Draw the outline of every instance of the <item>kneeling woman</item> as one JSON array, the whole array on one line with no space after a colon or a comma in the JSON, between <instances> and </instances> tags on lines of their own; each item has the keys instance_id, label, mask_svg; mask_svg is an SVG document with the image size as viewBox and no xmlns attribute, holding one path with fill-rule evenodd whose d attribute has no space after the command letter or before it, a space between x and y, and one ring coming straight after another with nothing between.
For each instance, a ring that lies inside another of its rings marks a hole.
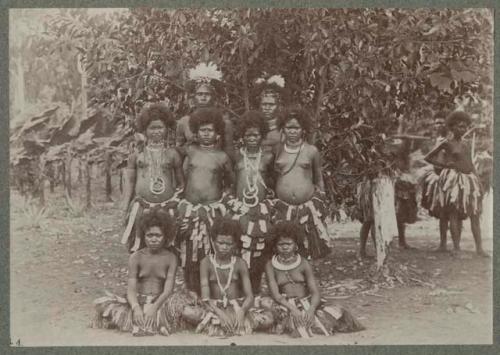
<instances>
[{"instance_id":1,"label":"kneeling woman","mask_svg":"<svg viewBox=\"0 0 500 355\"><path fill-rule=\"evenodd\" d=\"M298 108L293 108L284 111L279 118L278 124L284 135L284 144L278 147L275 160L276 183L275 188L276 195L278 199L275 204L276 220L296 221L303 227L306 234L305 247L306 256L316 259L326 256L329 252L327 244L329 237L324 220L326 216L326 207L324 201L325 196L320 157L318 149L304 140L305 135L311 131L312 122L305 110Z\"/></svg>"},{"instance_id":2,"label":"kneeling woman","mask_svg":"<svg viewBox=\"0 0 500 355\"><path fill-rule=\"evenodd\" d=\"M271 312L255 309L248 268L244 260L236 254L236 247L240 240L241 234L240 226L237 221L226 218L220 218L215 221L210 233L213 246L215 253L207 256L201 261L200 269L202 308L195 306L185 306L183 316L192 323L197 325L196 331L206 333L212 336L227 336L249 334L254 330L263 329L271 326L273 322Z\"/></svg>"},{"instance_id":3,"label":"kneeling woman","mask_svg":"<svg viewBox=\"0 0 500 355\"><path fill-rule=\"evenodd\" d=\"M365 329L349 312L340 307L325 304L321 297L311 266L307 260L300 255L298 251L303 247L303 233L296 223L290 222L282 222L275 225L271 231L273 235L275 255L266 263L266 274L272 298L277 303L273 307L276 325L274 329L276 333L288 332L297 337L308 337L314 333L326 335L331 335L337 332L353 332Z\"/></svg>"},{"instance_id":4,"label":"kneeling woman","mask_svg":"<svg viewBox=\"0 0 500 355\"><path fill-rule=\"evenodd\" d=\"M166 308L167 300L173 291L177 266L177 257L164 247L169 239L174 238L175 226L173 219L166 213L159 210L154 210L141 216L139 235L147 247L130 254L129 261L129 274L127 294L125 298L107 292L107 296L95 300L96 315L91 326L98 328L117 328L122 331L129 332L136 336L160 334L167 335L171 332L174 322Z\"/></svg>"}]
</instances>

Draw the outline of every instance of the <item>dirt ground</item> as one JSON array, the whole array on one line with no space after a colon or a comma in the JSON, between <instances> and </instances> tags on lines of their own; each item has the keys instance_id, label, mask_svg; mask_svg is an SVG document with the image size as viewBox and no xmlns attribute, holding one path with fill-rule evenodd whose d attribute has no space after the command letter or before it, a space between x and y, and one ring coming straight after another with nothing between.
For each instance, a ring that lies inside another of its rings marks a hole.
<instances>
[{"instance_id":1,"label":"dirt ground","mask_svg":"<svg viewBox=\"0 0 500 355\"><path fill-rule=\"evenodd\" d=\"M408 242L418 249L405 251L392 247L390 265L393 270L390 276L374 284L369 277L374 261L362 261L357 258L359 222L337 223L331 226L336 238L332 255L314 264L324 296L349 308L367 328L363 332L325 337L317 336L307 340L266 334L227 338L213 338L185 333L165 337L159 336L138 338L111 330L90 329L88 325L93 313L92 301L108 290L119 293L125 293L127 274L127 252L120 242L120 218L116 203L97 201L89 215L68 207L60 192L48 196L48 211L41 217L23 207L23 201L14 191L11 195L11 248L10 252L11 278L11 343L15 346L124 345L236 345L350 344L492 344L492 264L490 259L476 257L470 229L466 226L462 238L463 253L458 256L434 252L439 239L436 219L425 218L407 227ZM485 237L485 249L492 253L492 235ZM370 253L375 254L370 243Z\"/></svg>"}]
</instances>

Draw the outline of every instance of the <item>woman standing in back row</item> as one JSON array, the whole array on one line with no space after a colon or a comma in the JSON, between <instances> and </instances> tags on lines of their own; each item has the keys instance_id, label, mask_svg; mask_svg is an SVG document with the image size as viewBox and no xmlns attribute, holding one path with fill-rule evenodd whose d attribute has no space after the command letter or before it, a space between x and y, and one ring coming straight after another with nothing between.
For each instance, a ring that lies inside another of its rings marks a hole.
<instances>
[{"instance_id":1,"label":"woman standing in back row","mask_svg":"<svg viewBox=\"0 0 500 355\"><path fill-rule=\"evenodd\" d=\"M274 167L276 178L275 191L277 199L275 206L276 214L276 220L296 221L303 227L307 237L305 241L305 253L307 257L318 258L326 256L329 252L327 244L329 237L324 220L326 213L324 185L322 174L320 154L316 147L306 142L305 138L312 128L312 122L306 111L298 107L283 110L278 119L278 126L284 137L284 142L277 146Z\"/></svg>"}]
</instances>

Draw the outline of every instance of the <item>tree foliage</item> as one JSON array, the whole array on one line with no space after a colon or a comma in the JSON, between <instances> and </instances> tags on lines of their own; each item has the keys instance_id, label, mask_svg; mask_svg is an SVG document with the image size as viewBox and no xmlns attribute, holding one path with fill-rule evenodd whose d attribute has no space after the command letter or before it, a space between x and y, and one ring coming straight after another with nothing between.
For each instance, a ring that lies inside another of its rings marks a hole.
<instances>
[{"instance_id":1,"label":"tree foliage","mask_svg":"<svg viewBox=\"0 0 500 355\"><path fill-rule=\"evenodd\" d=\"M201 61L214 61L224 73L225 90L219 101L236 115L256 106L254 91L256 78L280 74L285 78L289 94L287 103L300 103L310 111L318 127L316 141L322 152L330 192L343 204L352 197L355 182L379 164L381 157L373 153L380 133L388 134L397 128L403 133L426 134L434 112L461 106L492 127L492 102L493 18L490 10L480 9L186 9L169 10L140 8L116 12L90 13L85 9L52 11L43 21L44 32L30 34L30 45L24 37L22 49L11 55L25 58L26 95L33 102L41 91L50 93L48 100L63 103L71 108L65 122L54 129L46 144L47 151L67 152L61 145L78 145L77 154L90 154L97 163L105 152L115 151L118 157L126 156L133 128L132 119L145 102L166 102L179 117L189 109L186 81L187 70ZM78 107L83 93L88 97L85 107Z\"/></svg>"}]
</instances>

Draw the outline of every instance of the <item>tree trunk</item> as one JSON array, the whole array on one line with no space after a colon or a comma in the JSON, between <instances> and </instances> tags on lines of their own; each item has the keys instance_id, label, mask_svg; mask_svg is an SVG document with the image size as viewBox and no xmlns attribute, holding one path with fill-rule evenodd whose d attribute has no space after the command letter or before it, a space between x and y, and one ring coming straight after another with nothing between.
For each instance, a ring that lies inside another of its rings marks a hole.
<instances>
[{"instance_id":1,"label":"tree trunk","mask_svg":"<svg viewBox=\"0 0 500 355\"><path fill-rule=\"evenodd\" d=\"M43 156L39 156L39 171L38 186L37 191L38 189L39 198L39 202L41 207L45 206L45 191L44 187L45 183L45 165L44 161Z\"/></svg>"},{"instance_id":2,"label":"tree trunk","mask_svg":"<svg viewBox=\"0 0 500 355\"><path fill-rule=\"evenodd\" d=\"M372 204L374 219L374 223L377 255L377 269L380 270L386 260L388 247L394 236L398 234L395 206L394 184L388 176L384 175L381 175L373 180L372 200Z\"/></svg>"},{"instance_id":3,"label":"tree trunk","mask_svg":"<svg viewBox=\"0 0 500 355\"><path fill-rule=\"evenodd\" d=\"M47 172L49 180L50 186L50 193L54 193L55 185L56 173L55 169L54 162L49 162L47 168Z\"/></svg>"},{"instance_id":4,"label":"tree trunk","mask_svg":"<svg viewBox=\"0 0 500 355\"><path fill-rule=\"evenodd\" d=\"M86 196L86 208L88 211L91 207L91 165L87 157L84 162L85 166L85 170Z\"/></svg>"},{"instance_id":5,"label":"tree trunk","mask_svg":"<svg viewBox=\"0 0 500 355\"><path fill-rule=\"evenodd\" d=\"M111 154L108 152L106 152L104 157L105 159L105 181L106 201L108 202L112 202L112 192L111 171Z\"/></svg>"},{"instance_id":6,"label":"tree trunk","mask_svg":"<svg viewBox=\"0 0 500 355\"><path fill-rule=\"evenodd\" d=\"M119 171L119 186L120 194L123 194L123 171L122 167Z\"/></svg>"},{"instance_id":7,"label":"tree trunk","mask_svg":"<svg viewBox=\"0 0 500 355\"><path fill-rule=\"evenodd\" d=\"M70 155L69 153L64 166L65 173L64 177L65 183L65 188L67 192L68 197L72 198L72 168L71 170L72 160L73 160L71 154Z\"/></svg>"},{"instance_id":8,"label":"tree trunk","mask_svg":"<svg viewBox=\"0 0 500 355\"><path fill-rule=\"evenodd\" d=\"M245 48L241 47L240 46L239 51L240 61L242 69L242 75L243 93L243 97L246 111L250 110L250 105L248 79L248 61L247 54Z\"/></svg>"},{"instance_id":9,"label":"tree trunk","mask_svg":"<svg viewBox=\"0 0 500 355\"><path fill-rule=\"evenodd\" d=\"M17 61L15 83L15 95L14 112L22 113L25 107L26 107L25 102L25 92L24 71L24 67L23 60L22 56L18 56Z\"/></svg>"}]
</instances>

